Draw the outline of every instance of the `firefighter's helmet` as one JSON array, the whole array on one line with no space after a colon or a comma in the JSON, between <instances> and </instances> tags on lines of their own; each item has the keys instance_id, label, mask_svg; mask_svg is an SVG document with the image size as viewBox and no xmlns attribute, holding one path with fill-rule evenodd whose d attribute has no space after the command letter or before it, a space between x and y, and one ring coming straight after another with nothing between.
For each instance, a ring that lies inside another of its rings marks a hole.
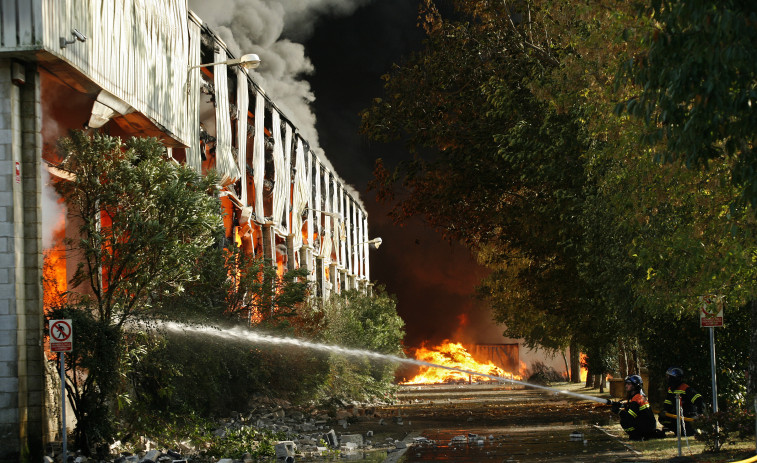
<instances>
[{"instance_id":1,"label":"firefighter's helmet","mask_svg":"<svg viewBox=\"0 0 757 463\"><path fill-rule=\"evenodd\" d=\"M640 375L630 375L625 378L625 383L627 383L632 384L635 389L640 391L643 387L643 381Z\"/></svg>"},{"instance_id":2,"label":"firefighter's helmet","mask_svg":"<svg viewBox=\"0 0 757 463\"><path fill-rule=\"evenodd\" d=\"M669 387L675 387L679 385L683 382L684 374L683 370L678 367L670 367L666 372L666 377Z\"/></svg>"}]
</instances>

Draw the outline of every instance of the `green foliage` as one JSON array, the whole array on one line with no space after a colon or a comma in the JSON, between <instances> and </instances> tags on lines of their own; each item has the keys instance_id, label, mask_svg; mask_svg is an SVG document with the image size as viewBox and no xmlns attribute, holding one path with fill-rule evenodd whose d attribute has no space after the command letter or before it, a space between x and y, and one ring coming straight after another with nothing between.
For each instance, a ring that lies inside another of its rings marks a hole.
<instances>
[{"instance_id":1,"label":"green foliage","mask_svg":"<svg viewBox=\"0 0 757 463\"><path fill-rule=\"evenodd\" d=\"M79 238L67 240L67 244L82 257L70 282L77 291L69 294L69 298L91 306L101 320L121 326L132 317L151 313L154 299L163 294L180 291L185 283L195 278L195 264L206 248L212 244L221 226L218 201L208 194L215 191L215 175L202 177L191 169L168 161L165 157L165 147L156 139L131 139L124 146L120 139L98 134L90 136L83 132L71 132L70 136L59 141L59 151L64 160L59 167L72 175L74 179L55 181L55 189L65 202L69 213L79 224Z\"/></svg>"},{"instance_id":2,"label":"green foliage","mask_svg":"<svg viewBox=\"0 0 757 463\"><path fill-rule=\"evenodd\" d=\"M321 385L325 374L325 361L312 352L280 348L263 348L245 343L157 331L147 338L148 352L128 376L140 404L133 413L140 414L148 410L193 412L205 416L221 416L251 402L260 394L296 399L309 394ZM197 265L199 279L187 284L182 292L162 299L163 316L179 321L227 327L249 326L250 317L263 316L253 327L277 335L310 335L310 317L303 306L308 294L303 270L291 271L279 277L275 267L262 260L247 256L236 248L209 247Z\"/></svg>"},{"instance_id":3,"label":"green foliage","mask_svg":"<svg viewBox=\"0 0 757 463\"><path fill-rule=\"evenodd\" d=\"M260 430L251 426L243 426L236 429L232 429L220 437L213 438L210 436L205 436L205 441L210 443L207 454L212 457L232 458L241 459L244 454L248 453L254 458L270 458L275 456L275 450L274 446L276 442L286 438L285 433L266 430Z\"/></svg>"},{"instance_id":4,"label":"green foliage","mask_svg":"<svg viewBox=\"0 0 757 463\"><path fill-rule=\"evenodd\" d=\"M753 3L734 0L716 1L668 1L654 0L641 13L654 19L654 25L646 29L643 52L626 58L622 73L636 86L637 94L623 103L618 108L642 119L646 126L645 141L652 145L664 141L666 149L657 151L657 158L663 161L679 161L690 167L707 166L710 160L724 156L735 157L731 170L733 182L743 188L741 197L753 206L757 205L757 177L754 152L754 128L757 123L757 115L752 107L756 103L757 55L757 7Z\"/></svg>"},{"instance_id":5,"label":"green foliage","mask_svg":"<svg viewBox=\"0 0 757 463\"><path fill-rule=\"evenodd\" d=\"M671 312L663 312L656 314L649 314L641 330L640 340L645 349L650 375L650 379L657 389L647 391L654 402L662 402L665 385L664 372L671 366L681 367L685 373L685 382L702 394L705 403L711 403L712 392L711 383L711 368L709 350L709 330L699 327L699 315L696 307L692 307L679 315ZM746 306L727 306L726 311L726 327L715 329L719 407L722 411L745 407L746 391L746 374L750 358L743 353L748 352L750 339L750 309Z\"/></svg>"},{"instance_id":6,"label":"green foliage","mask_svg":"<svg viewBox=\"0 0 757 463\"><path fill-rule=\"evenodd\" d=\"M752 439L754 436L755 416L754 412L741 408L735 408L727 411L720 411L717 413L706 414L697 418L696 425L701 433L696 436L697 440L704 441L706 449L711 452L718 451L726 444L733 444L738 440Z\"/></svg>"},{"instance_id":7,"label":"green foliage","mask_svg":"<svg viewBox=\"0 0 757 463\"><path fill-rule=\"evenodd\" d=\"M179 443L187 441L202 448L206 456L217 458L221 457L240 459L247 452L255 459L267 460L275 455L274 446L277 441L285 439L284 433L261 429L245 425L229 428L226 432L218 433L218 424L191 412L180 413L164 412L154 412L148 415L141 415L135 416L134 420L138 422L135 427L147 435L160 446L167 448L176 448ZM127 439L133 431L134 427L121 432L120 439Z\"/></svg>"},{"instance_id":8,"label":"green foliage","mask_svg":"<svg viewBox=\"0 0 757 463\"><path fill-rule=\"evenodd\" d=\"M396 314L396 301L382 287L376 286L371 295L352 290L339 295L333 295L323 306L323 317L321 321L320 337L323 342L340 346L374 351L380 353L395 355L402 355L403 351L401 341L404 336L404 321ZM350 399L362 399L370 397L382 397L391 389L397 365L383 361L333 355L329 361L329 373L322 392L323 396Z\"/></svg>"},{"instance_id":9,"label":"green foliage","mask_svg":"<svg viewBox=\"0 0 757 463\"><path fill-rule=\"evenodd\" d=\"M381 198L392 199L396 189L406 190L395 202L394 217L399 221L418 214L449 238L462 241L474 252L479 253L480 261L495 271L482 288L481 295L491 302L496 318L507 323L508 334L551 347L567 346L571 332L560 328L552 321L568 322L574 318L565 316L579 307L582 287L577 281L576 256L581 237L577 221L582 200L586 140L576 112L557 110L539 99L531 83L546 76L558 64L542 28L525 22L526 11L518 11L520 19L515 21L504 3L458 1L454 19L443 18L429 1L419 16L427 32L425 47L385 77L384 96L363 113L363 132L379 141L403 139L415 157L403 161L390 172L382 163L377 164L375 185ZM545 321L533 323L538 316L523 315L521 302L542 314L550 313Z\"/></svg>"},{"instance_id":10,"label":"green foliage","mask_svg":"<svg viewBox=\"0 0 757 463\"><path fill-rule=\"evenodd\" d=\"M124 146L120 139L100 134L89 136L83 132L71 132L70 136L59 140L59 150L63 161L59 167L71 174L72 180L56 180L55 188L66 204L69 214L79 226L77 239L68 239L66 244L80 260L70 282L66 303L49 314L51 318L71 318L74 322L74 352L66 356L69 374L66 388L77 419L76 446L87 454L112 436L111 408L122 390L123 368L129 364L121 360L125 345L123 326L128 321L154 313L156 304L164 294L181 290L184 284L196 277L194 270L195 262L212 242L221 222L217 200L207 195L215 190L214 175L203 178L188 168L170 162L164 157L165 149L157 139L131 139Z\"/></svg>"}]
</instances>

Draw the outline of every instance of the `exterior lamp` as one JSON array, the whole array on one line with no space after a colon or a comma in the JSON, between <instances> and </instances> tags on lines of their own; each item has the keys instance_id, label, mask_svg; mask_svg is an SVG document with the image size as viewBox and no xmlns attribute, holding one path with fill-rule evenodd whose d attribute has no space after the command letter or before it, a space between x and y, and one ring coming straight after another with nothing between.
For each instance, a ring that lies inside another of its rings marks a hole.
<instances>
[{"instance_id":1,"label":"exterior lamp","mask_svg":"<svg viewBox=\"0 0 757 463\"><path fill-rule=\"evenodd\" d=\"M359 246L360 245L367 244L372 245L377 250L382 243L382 239L379 237L367 241L363 242L353 245L353 247Z\"/></svg>"},{"instance_id":2,"label":"exterior lamp","mask_svg":"<svg viewBox=\"0 0 757 463\"><path fill-rule=\"evenodd\" d=\"M260 64L261 60L257 54L246 54L238 58L223 61L197 65L191 66L187 69L189 70L221 64L232 65L239 65L246 69L252 69L257 68Z\"/></svg>"}]
</instances>

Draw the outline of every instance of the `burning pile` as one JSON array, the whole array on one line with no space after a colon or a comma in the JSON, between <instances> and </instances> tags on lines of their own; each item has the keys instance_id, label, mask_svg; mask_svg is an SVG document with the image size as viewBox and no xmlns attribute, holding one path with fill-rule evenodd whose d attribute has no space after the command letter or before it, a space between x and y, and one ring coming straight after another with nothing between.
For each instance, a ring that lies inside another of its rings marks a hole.
<instances>
[{"instance_id":1,"label":"burning pile","mask_svg":"<svg viewBox=\"0 0 757 463\"><path fill-rule=\"evenodd\" d=\"M422 346L415 351L415 359L448 367L478 372L484 374L519 380L521 377L508 372L490 362L484 364L476 361L461 343L456 343L446 340L442 344L430 349ZM400 383L405 385L414 384L435 384L457 382L480 381L491 381L491 379L483 376L472 376L462 372L423 366L420 373L408 381Z\"/></svg>"}]
</instances>

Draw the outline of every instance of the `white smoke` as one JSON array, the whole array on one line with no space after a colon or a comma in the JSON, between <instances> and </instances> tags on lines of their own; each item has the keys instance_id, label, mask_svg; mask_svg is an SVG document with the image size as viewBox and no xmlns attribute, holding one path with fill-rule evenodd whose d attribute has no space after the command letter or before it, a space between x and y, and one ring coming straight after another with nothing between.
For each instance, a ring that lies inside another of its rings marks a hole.
<instances>
[{"instance_id":1,"label":"white smoke","mask_svg":"<svg viewBox=\"0 0 757 463\"><path fill-rule=\"evenodd\" d=\"M316 71L306 54L304 46L282 36L301 41L306 40L312 33L319 18L324 15L348 15L370 0L189 0L189 7L219 35L235 56L251 53L259 54L262 63L254 72L250 72L254 79L283 113L297 128L312 150L331 171L335 172L319 144L318 134L315 128L316 118L310 105L316 99L310 85L303 77ZM360 196L352 189L355 200Z\"/></svg>"}]
</instances>

